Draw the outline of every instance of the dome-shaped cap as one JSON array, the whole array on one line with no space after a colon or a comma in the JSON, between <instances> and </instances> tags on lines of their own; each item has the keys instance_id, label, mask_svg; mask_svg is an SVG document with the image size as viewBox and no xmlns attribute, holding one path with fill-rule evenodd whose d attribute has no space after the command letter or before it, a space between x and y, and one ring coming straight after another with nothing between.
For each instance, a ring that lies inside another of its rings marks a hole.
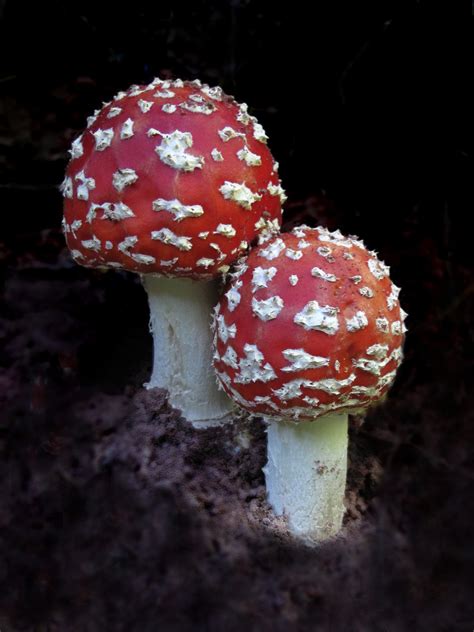
<instances>
[{"instance_id":1,"label":"dome-shaped cap","mask_svg":"<svg viewBox=\"0 0 474 632\"><path fill-rule=\"evenodd\" d=\"M322 228L312 229L304 226L274 238L255 248L242 260L216 309L215 320L215 369L225 391L242 407L253 413L286 419L312 419L334 412L359 412L382 398L393 381L402 357L405 313L401 310L398 298L399 290L390 280L388 267L359 240Z\"/></svg>"},{"instance_id":2,"label":"dome-shaped cap","mask_svg":"<svg viewBox=\"0 0 474 632\"><path fill-rule=\"evenodd\" d=\"M75 260L82 265L94 267L110 266L139 272L198 278L211 278L226 270L242 254L258 234L278 231L281 217L281 205L285 198L277 173L277 167L266 144L267 138L261 125L248 113L246 104L239 105L219 88L212 88L199 82L165 81L155 79L149 86L134 86L118 95L88 119L88 128L72 143L71 157L61 189L64 197L64 216L63 227L68 245Z\"/></svg>"}]
</instances>

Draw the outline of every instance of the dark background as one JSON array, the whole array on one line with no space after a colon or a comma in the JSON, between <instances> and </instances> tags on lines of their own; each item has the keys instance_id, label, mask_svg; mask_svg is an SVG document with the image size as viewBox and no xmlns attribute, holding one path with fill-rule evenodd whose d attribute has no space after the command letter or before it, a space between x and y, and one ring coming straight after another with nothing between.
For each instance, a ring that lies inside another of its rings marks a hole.
<instances>
[{"instance_id":1,"label":"dark background","mask_svg":"<svg viewBox=\"0 0 474 632\"><path fill-rule=\"evenodd\" d=\"M222 1L109 3L0 0L0 367L0 470L4 484L0 504L0 628L18 630L339 630L473 630L472 594L473 420L469 379L472 374L472 238L466 224L472 214L471 173L466 127L472 118L467 76L469 14L457 3L409 2L292 2ZM151 363L146 301L136 279L125 273L100 273L71 264L60 233L61 199L57 187L63 178L70 143L95 108L132 83L147 83L156 76L203 80L246 102L266 129L287 195L286 227L303 222L357 234L391 266L392 279L402 287L401 304L409 314L405 362L387 404L354 435L352 479L363 525L345 541L308 553L236 524L236 513L253 498L264 504L260 467L265 457L262 429L253 430L257 457L226 457L216 436L195 439L159 398L158 415L140 389ZM189 477L166 462L173 447L173 460L188 463Z\"/></svg>"}]
</instances>

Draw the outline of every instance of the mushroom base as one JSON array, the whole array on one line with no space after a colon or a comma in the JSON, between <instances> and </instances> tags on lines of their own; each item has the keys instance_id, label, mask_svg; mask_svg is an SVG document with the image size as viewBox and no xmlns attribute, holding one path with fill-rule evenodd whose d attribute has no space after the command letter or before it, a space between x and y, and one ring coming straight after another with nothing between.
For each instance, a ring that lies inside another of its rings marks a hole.
<instances>
[{"instance_id":1,"label":"mushroom base","mask_svg":"<svg viewBox=\"0 0 474 632\"><path fill-rule=\"evenodd\" d=\"M218 299L218 288L217 281L199 281L183 278L169 278L145 275L142 280L148 295L150 311L150 330L153 336L154 350L152 376L145 386L149 388L158 387L168 390L170 404L175 408L180 409L184 417L198 428L224 422L233 408L233 404L223 391L219 390L212 365L212 355L213 351L211 325L212 310Z\"/></svg>"},{"instance_id":2,"label":"mushroom base","mask_svg":"<svg viewBox=\"0 0 474 632\"><path fill-rule=\"evenodd\" d=\"M310 544L320 542L336 535L341 528L345 510L344 501L347 467L348 427L348 414L326 415L318 420L307 422L271 422L267 430L267 449L268 461L264 468L269 502L277 515L287 514L290 532Z\"/></svg>"}]
</instances>

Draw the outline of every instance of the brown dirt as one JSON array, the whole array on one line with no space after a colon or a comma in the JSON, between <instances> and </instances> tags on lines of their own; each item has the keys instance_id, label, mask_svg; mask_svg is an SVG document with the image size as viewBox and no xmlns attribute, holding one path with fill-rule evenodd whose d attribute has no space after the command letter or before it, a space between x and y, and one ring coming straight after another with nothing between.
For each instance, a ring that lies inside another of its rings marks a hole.
<instances>
[{"instance_id":1,"label":"brown dirt","mask_svg":"<svg viewBox=\"0 0 474 632\"><path fill-rule=\"evenodd\" d=\"M386 405L372 412L365 424L352 423L345 527L338 539L311 550L289 538L284 521L275 519L266 503L262 467L266 458L263 423L239 418L233 425L199 431L192 428L168 407L164 392L142 390L150 359L149 339L146 333L146 303L139 284L128 275L95 273L71 265L63 250L60 235L49 230L8 256L0 328L3 345L2 404L4 422L0 431L0 468L4 489L0 506L0 611L12 630L90 631L101 630L355 630L469 630L472 612L467 579L474 559L470 527L473 473L468 440L472 433L462 378L452 362L455 347L444 350L452 371L443 382L423 383L408 365Z\"/></svg>"}]
</instances>

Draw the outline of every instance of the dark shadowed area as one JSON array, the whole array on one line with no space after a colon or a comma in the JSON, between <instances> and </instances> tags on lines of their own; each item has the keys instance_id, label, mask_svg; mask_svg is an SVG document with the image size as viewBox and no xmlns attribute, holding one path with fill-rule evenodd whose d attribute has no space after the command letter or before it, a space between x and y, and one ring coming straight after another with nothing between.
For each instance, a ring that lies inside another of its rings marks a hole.
<instances>
[{"instance_id":1,"label":"dark shadowed area","mask_svg":"<svg viewBox=\"0 0 474 632\"><path fill-rule=\"evenodd\" d=\"M283 5L258 1L135 2L131 4L0 1L0 477L0 630L4 632L241 631L470 632L474 625L473 464L474 420L472 397L473 279L467 217L472 214L471 165L465 131L468 108L464 37L468 18L426 2L328 2ZM340 538L312 550L294 543L266 504L264 487L265 439L263 422L239 417L229 427L196 432L167 405L164 391L142 389L152 365L146 298L137 277L123 272L100 272L79 267L71 261L60 230L62 200L58 190L68 158L67 150L93 110L130 84L148 82L155 76L202 80L221 87L249 106L267 131L287 195L285 229L302 222L359 235L390 267L404 309L409 313L406 357L386 404L351 425L346 522Z\"/></svg>"}]
</instances>

